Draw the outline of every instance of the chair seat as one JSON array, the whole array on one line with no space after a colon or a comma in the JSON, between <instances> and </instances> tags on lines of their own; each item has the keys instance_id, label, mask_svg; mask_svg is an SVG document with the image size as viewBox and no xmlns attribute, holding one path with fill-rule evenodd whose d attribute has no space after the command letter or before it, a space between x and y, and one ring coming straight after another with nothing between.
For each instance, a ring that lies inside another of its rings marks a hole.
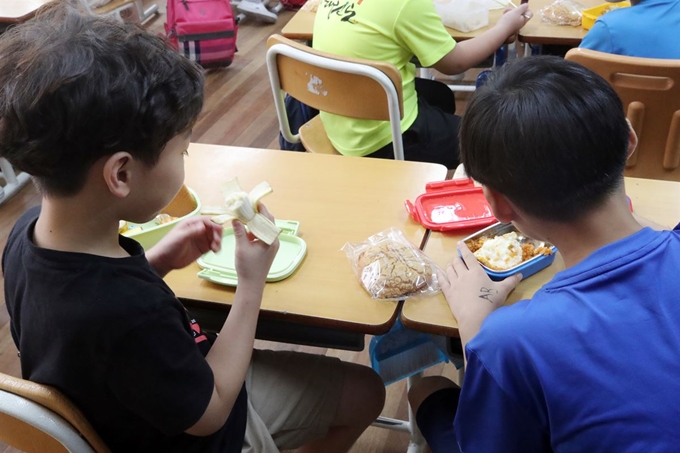
<instances>
[{"instance_id":1,"label":"chair seat","mask_svg":"<svg viewBox=\"0 0 680 453\"><path fill-rule=\"evenodd\" d=\"M318 115L300 127L299 132L301 142L307 151L313 153L343 155L334 148L328 137L319 115Z\"/></svg>"}]
</instances>

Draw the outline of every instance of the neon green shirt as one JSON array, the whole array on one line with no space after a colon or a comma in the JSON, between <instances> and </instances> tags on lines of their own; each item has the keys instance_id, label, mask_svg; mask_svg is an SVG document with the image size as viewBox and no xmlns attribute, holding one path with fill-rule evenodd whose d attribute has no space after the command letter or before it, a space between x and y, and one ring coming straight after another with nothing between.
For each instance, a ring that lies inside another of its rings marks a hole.
<instances>
[{"instance_id":1,"label":"neon green shirt","mask_svg":"<svg viewBox=\"0 0 680 453\"><path fill-rule=\"evenodd\" d=\"M433 0L320 0L313 31L313 48L339 55L393 63L401 73L403 88L404 116L401 122L401 132L406 131L416 119L418 112L414 78L417 69L411 60L415 55L424 67L430 67L441 59L454 48L456 43L446 30L435 10ZM338 151L345 155L364 156L379 149L392 141L389 122L354 119L322 112L321 119L331 142Z\"/></svg>"}]
</instances>

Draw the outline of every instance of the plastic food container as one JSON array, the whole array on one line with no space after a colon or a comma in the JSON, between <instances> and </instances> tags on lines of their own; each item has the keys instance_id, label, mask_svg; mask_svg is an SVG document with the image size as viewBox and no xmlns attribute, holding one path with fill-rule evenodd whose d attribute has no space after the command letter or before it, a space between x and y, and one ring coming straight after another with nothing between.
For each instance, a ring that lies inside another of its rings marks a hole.
<instances>
[{"instance_id":1,"label":"plastic food container","mask_svg":"<svg viewBox=\"0 0 680 453\"><path fill-rule=\"evenodd\" d=\"M160 224L155 219L149 222L142 224L138 224L126 223L126 229L130 232L122 232L123 235L134 239L141 244L146 252L157 243L173 228L181 221L186 218L199 215L201 208L201 203L196 193L192 189L187 188L194 201L194 208L185 215L166 223Z\"/></svg>"},{"instance_id":2,"label":"plastic food container","mask_svg":"<svg viewBox=\"0 0 680 453\"><path fill-rule=\"evenodd\" d=\"M480 263L492 280L499 281L517 273L521 273L524 279L549 266L555 259L557 248L551 244L525 237L511 224L503 224L499 222L475 233L462 240L467 244L470 239L477 239L485 236L491 238L513 232L517 232L521 244L530 243L537 247L546 246L553 252L548 255L541 255L535 256L515 266L503 271L491 269L483 264Z\"/></svg>"},{"instance_id":3,"label":"plastic food container","mask_svg":"<svg viewBox=\"0 0 680 453\"><path fill-rule=\"evenodd\" d=\"M613 10L632 6L631 3L627 1L623 2L613 3L607 3L583 10L582 15L582 27L588 30L592 27L597 19L608 12Z\"/></svg>"},{"instance_id":4,"label":"plastic food container","mask_svg":"<svg viewBox=\"0 0 680 453\"><path fill-rule=\"evenodd\" d=\"M440 16L444 25L462 32L470 32L488 26L489 22L489 7L484 3L466 0L435 0L434 3L436 11Z\"/></svg>"},{"instance_id":5,"label":"plastic food container","mask_svg":"<svg viewBox=\"0 0 680 453\"><path fill-rule=\"evenodd\" d=\"M275 224L283 230L279 236L280 246L266 279L268 283L282 280L290 276L298 268L306 254L307 247L305 241L298 237L299 222L290 220L282 220L276 219ZM219 284L227 286L237 286L238 282L235 265L235 238L233 228L224 228L223 233L222 246L219 253L209 252L198 258L197 263L203 270L198 273L198 277Z\"/></svg>"},{"instance_id":6,"label":"plastic food container","mask_svg":"<svg viewBox=\"0 0 680 453\"><path fill-rule=\"evenodd\" d=\"M449 231L468 228L482 227L497 222L485 197L481 188L475 186L473 181L468 178L434 182L426 184L426 193L419 195L413 204L409 200L405 201L406 210L414 219L428 229L436 231Z\"/></svg>"}]
</instances>

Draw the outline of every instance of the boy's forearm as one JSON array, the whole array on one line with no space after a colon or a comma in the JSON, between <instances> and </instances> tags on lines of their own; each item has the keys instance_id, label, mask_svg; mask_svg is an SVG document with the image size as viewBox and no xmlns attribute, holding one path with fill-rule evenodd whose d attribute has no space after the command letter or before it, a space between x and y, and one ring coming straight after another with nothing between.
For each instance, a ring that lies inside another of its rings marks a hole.
<instances>
[{"instance_id":1,"label":"boy's forearm","mask_svg":"<svg viewBox=\"0 0 680 453\"><path fill-rule=\"evenodd\" d=\"M229 314L222 328L218 337L206 358L214 372L216 386L225 384L230 385L237 381L239 390L247 372L251 357L254 344L255 334L262 298L263 288L243 286L239 285Z\"/></svg>"},{"instance_id":2,"label":"boy's forearm","mask_svg":"<svg viewBox=\"0 0 680 453\"><path fill-rule=\"evenodd\" d=\"M462 73L479 64L491 55L504 44L504 43L513 32L502 26L496 26L479 36L475 38L457 43L453 50L438 63L434 67L439 71L449 75Z\"/></svg>"},{"instance_id":3,"label":"boy's forearm","mask_svg":"<svg viewBox=\"0 0 680 453\"><path fill-rule=\"evenodd\" d=\"M497 49L504 45L513 32L506 27L501 25L497 25L481 35L470 40L464 41L458 44L465 51L466 59L467 69L476 65L485 60L490 55L494 54Z\"/></svg>"},{"instance_id":4,"label":"boy's forearm","mask_svg":"<svg viewBox=\"0 0 680 453\"><path fill-rule=\"evenodd\" d=\"M467 344L479 331L483 322L484 318L475 319L467 319L459 320L459 333L463 352L464 356L464 361L466 367L467 364L467 356L465 350Z\"/></svg>"},{"instance_id":5,"label":"boy's forearm","mask_svg":"<svg viewBox=\"0 0 680 453\"><path fill-rule=\"evenodd\" d=\"M246 377L252 355L257 321L262 298L263 289L256 286L239 285L229 314L216 340L206 358L214 377L214 390L213 395L204 414L196 425L186 432L190 434L202 436L214 433L225 423L234 406Z\"/></svg>"}]
</instances>

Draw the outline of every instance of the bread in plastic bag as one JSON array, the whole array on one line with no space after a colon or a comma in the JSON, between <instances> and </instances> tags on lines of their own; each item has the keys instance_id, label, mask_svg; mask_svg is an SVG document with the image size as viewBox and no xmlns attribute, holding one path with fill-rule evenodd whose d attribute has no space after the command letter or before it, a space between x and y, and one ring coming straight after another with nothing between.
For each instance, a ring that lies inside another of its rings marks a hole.
<instances>
[{"instance_id":1,"label":"bread in plastic bag","mask_svg":"<svg viewBox=\"0 0 680 453\"><path fill-rule=\"evenodd\" d=\"M540 9L539 14L542 21L554 25L560 25L581 26L582 14L584 6L573 0L556 0L556 1Z\"/></svg>"},{"instance_id":2,"label":"bread in plastic bag","mask_svg":"<svg viewBox=\"0 0 680 453\"><path fill-rule=\"evenodd\" d=\"M389 228L370 237L366 241L358 243L347 243L341 248L346 254L357 277L365 289L374 299L389 300L400 300L434 295L441 291L437 277L438 266L405 238L402 232L394 228Z\"/></svg>"}]
</instances>

